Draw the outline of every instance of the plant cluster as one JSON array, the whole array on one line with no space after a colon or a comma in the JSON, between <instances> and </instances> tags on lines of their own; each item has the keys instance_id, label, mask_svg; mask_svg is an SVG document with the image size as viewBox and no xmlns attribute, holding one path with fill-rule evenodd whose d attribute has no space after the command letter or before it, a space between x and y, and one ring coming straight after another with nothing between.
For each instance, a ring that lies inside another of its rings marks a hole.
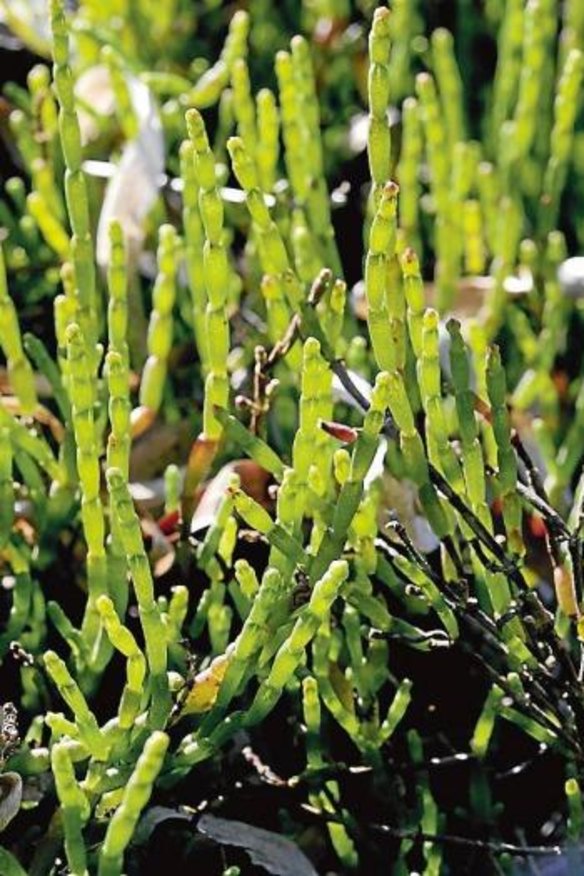
<instances>
[{"instance_id":1,"label":"plant cluster","mask_svg":"<svg viewBox=\"0 0 584 876\"><path fill-rule=\"evenodd\" d=\"M268 826L293 838L319 866L341 872L425 872L511 872L515 860L581 837L584 817L583 559L584 485L580 431L584 423L579 280L568 275L567 248L584 235L582 189L572 157L581 107L584 23L578 1L533 0L487 3L487 26L497 33L497 67L480 122L471 120L451 32L441 28L425 39L422 5L403 1L372 12L366 72L351 77L351 101L366 80L368 185L353 245L365 247L362 280L349 290L331 195L323 100L356 65L350 45L337 46L336 80L318 80L310 40L297 34L282 48L271 3L234 11L219 59L195 81L156 62L160 47L188 12L186 3L81 3L75 21L82 66L103 63L114 102L125 177L111 180L105 194L90 172L94 162L112 158L110 134L87 143L65 3L49 0L51 67L35 66L9 121L28 179L10 178L1 210L0 346L5 362L0 395L0 566L4 620L0 652L7 693L0 714L0 871L7 876L147 874L154 835L179 833L185 867L212 859L208 872L247 872L232 845L254 850L253 835L221 834L215 813L232 815L255 779L278 802ZM519 776L547 758L554 763L559 791L549 809L562 815L550 830L520 836L503 818L500 774ZM429 715L443 708L433 682L435 667L454 667L469 683L437 733ZM439 773L465 768L456 807L446 804ZM253 67L254 15L273 35ZM141 471L137 452L151 441L156 459L152 478ZM274 47L274 87L253 91ZM163 144L162 166L154 175L137 168ZM183 428L187 446L160 450L164 436ZM302 3L303 16L324 17L326 4ZM329 19L343 21L352 10L340 1ZM295 872L315 872L303 853ZM137 91L152 109L141 116ZM276 847L263 852L276 868Z\"/></svg>"}]
</instances>

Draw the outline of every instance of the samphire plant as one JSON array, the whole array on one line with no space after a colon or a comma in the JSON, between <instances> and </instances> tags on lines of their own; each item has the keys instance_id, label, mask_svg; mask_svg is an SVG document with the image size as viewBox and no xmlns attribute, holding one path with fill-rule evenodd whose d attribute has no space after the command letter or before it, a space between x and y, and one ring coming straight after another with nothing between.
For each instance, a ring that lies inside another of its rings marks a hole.
<instances>
[{"instance_id":1,"label":"samphire plant","mask_svg":"<svg viewBox=\"0 0 584 876\"><path fill-rule=\"evenodd\" d=\"M68 21L62 0L50 0L52 74L38 66L11 125L31 181L11 180L0 269L0 346L6 362L0 402L0 552L5 620L0 643L7 694L0 718L0 872L9 876L60 874L111 876L155 872L156 837L176 853L176 872L247 873L238 846L279 873L347 872L512 872L515 861L581 838L584 713L582 678L584 485L580 436L584 407L577 298L568 298L557 271L566 256L565 223L562 198L571 160L583 68L579 3L565 3L559 41L557 5L549 0L489 4L490 20L499 24L499 59L482 141L467 139L462 83L449 31L430 36L431 66L413 82L420 24L409 30L406 2L375 9L368 40L368 158L371 180L354 243L366 242L362 282L348 292L325 166L318 88L308 40L298 35L275 58L276 93L264 87L254 97L246 60L249 17L236 10L213 81L213 104L232 86L231 115L203 116L204 102L172 80L179 107L187 108L180 147L169 137L171 181L154 179L154 198L144 208L135 189L153 182L137 165L153 141L142 141L122 44L105 54L122 133L137 150L125 167L126 199L98 191L83 151ZM525 822L506 785L543 764L553 764L554 793L536 824ZM469 321L456 319L467 276L480 275L486 296ZM158 243L152 284L140 276L151 239ZM138 453L147 447L162 480L143 476ZM404 98L400 131L390 124L390 105ZM165 436L182 430L188 444L164 447ZM443 775L455 775L456 795L445 793ZM36 329L23 333L17 311ZM96 261L95 226L104 258Z\"/></svg>"}]
</instances>

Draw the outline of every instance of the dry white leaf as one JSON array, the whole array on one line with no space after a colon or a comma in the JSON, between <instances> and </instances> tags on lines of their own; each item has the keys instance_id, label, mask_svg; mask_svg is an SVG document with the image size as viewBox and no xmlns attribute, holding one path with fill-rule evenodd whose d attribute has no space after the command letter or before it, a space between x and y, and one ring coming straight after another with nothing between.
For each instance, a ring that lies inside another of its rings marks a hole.
<instances>
[{"instance_id":1,"label":"dry white leaf","mask_svg":"<svg viewBox=\"0 0 584 876\"><path fill-rule=\"evenodd\" d=\"M143 222L157 198L159 189L163 181L164 161L164 141L161 121L155 100L147 86L135 77L129 77L128 84L132 104L139 123L139 132L137 137L125 146L117 170L108 183L98 225L96 251L97 262L104 270L109 262L109 226L112 219L119 220L124 230L127 243L132 259L136 260L141 250L144 238Z\"/></svg>"},{"instance_id":2,"label":"dry white leaf","mask_svg":"<svg viewBox=\"0 0 584 876\"><path fill-rule=\"evenodd\" d=\"M106 116L112 115L115 109L115 100L108 69L103 65L94 65L82 73L77 80L75 87L75 95L82 102L78 107L78 115L82 145L86 145L98 137L100 129L93 113L84 108L84 104L92 109L97 115Z\"/></svg>"}]
</instances>

